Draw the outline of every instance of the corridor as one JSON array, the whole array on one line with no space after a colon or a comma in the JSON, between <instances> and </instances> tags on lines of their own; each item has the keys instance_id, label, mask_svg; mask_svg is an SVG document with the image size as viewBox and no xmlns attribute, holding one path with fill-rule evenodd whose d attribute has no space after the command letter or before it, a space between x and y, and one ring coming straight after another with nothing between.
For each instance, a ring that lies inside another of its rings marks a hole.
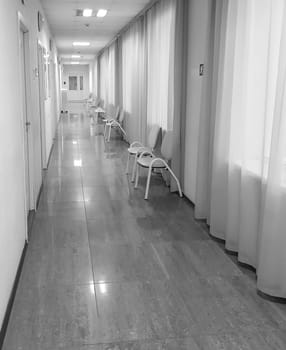
<instances>
[{"instance_id":1,"label":"corridor","mask_svg":"<svg viewBox=\"0 0 286 350\"><path fill-rule=\"evenodd\" d=\"M100 125L93 126L85 115L65 114L60 122L32 231L20 281L3 348L5 350L60 350L208 350L225 349L264 350L286 350L286 306L269 302L257 296L254 277L239 268L208 234L205 226L192 218L193 209L188 201L170 193L159 175L153 175L149 201L143 200L146 177L141 177L138 190L134 190L129 178L125 173L127 144L114 135L110 143L105 143Z\"/></svg>"}]
</instances>

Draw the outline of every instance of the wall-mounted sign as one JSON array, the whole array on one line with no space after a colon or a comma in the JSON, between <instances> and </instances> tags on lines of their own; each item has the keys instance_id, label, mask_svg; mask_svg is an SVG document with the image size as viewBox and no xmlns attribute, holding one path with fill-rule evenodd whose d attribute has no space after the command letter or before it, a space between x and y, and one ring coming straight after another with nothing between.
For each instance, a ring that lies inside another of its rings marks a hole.
<instances>
[{"instance_id":1,"label":"wall-mounted sign","mask_svg":"<svg viewBox=\"0 0 286 350\"><path fill-rule=\"evenodd\" d=\"M40 32L42 29L44 23L44 19L41 13L40 12L39 10L38 13L38 31Z\"/></svg>"}]
</instances>

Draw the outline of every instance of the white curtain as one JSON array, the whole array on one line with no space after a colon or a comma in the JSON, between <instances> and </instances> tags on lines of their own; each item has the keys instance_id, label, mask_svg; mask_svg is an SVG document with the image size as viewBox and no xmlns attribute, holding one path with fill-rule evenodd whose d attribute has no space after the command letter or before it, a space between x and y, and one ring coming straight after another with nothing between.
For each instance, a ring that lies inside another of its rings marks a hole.
<instances>
[{"instance_id":1,"label":"white curtain","mask_svg":"<svg viewBox=\"0 0 286 350\"><path fill-rule=\"evenodd\" d=\"M126 112L126 117L125 126L127 133L129 142L136 140L140 140L146 143L146 136L152 125L157 124L161 126L163 130L169 130L173 128L174 108L174 58L175 52L174 35L175 29L176 1L168 0L164 0L159 2L150 9L134 24L129 29L121 38L122 52L122 95L123 107Z\"/></svg>"},{"instance_id":2,"label":"white curtain","mask_svg":"<svg viewBox=\"0 0 286 350\"><path fill-rule=\"evenodd\" d=\"M100 78L99 87L99 96L104 102L104 106L107 107L108 105L108 65L109 59L108 50L106 50L100 55L99 60L99 80Z\"/></svg>"},{"instance_id":3,"label":"white curtain","mask_svg":"<svg viewBox=\"0 0 286 350\"><path fill-rule=\"evenodd\" d=\"M100 98L104 101L104 105L107 111L108 115L113 116L115 112L116 108L115 104L116 100L117 79L116 76L116 51L117 45L115 41L100 55L99 60L99 86Z\"/></svg>"},{"instance_id":4,"label":"white curtain","mask_svg":"<svg viewBox=\"0 0 286 350\"><path fill-rule=\"evenodd\" d=\"M148 53L147 62L148 66L147 107L147 116L148 124L157 124L161 126L163 130L173 130L174 106L174 67L175 45L174 41L176 9L176 1L169 0L161 1L150 9L147 14L147 41Z\"/></svg>"},{"instance_id":5,"label":"white curtain","mask_svg":"<svg viewBox=\"0 0 286 350\"><path fill-rule=\"evenodd\" d=\"M99 80L98 82L99 77L98 76L98 59L96 58L94 62L93 69L94 69L93 74L93 90L94 96L98 97L99 90L98 88L98 84Z\"/></svg>"},{"instance_id":6,"label":"white curtain","mask_svg":"<svg viewBox=\"0 0 286 350\"><path fill-rule=\"evenodd\" d=\"M211 234L226 241L226 249L238 252L238 260L257 268L258 288L265 293L280 297L286 297L286 255L284 251L286 244L286 233L283 221L283 215L286 211L285 181L286 141L285 87L286 71L286 35L285 31L286 17L284 0L223 0L217 2L215 37L215 52L213 65L211 110L209 118L202 118L201 121L209 129L210 151L202 150L198 157L206 157L205 161L198 163L196 201L199 207L195 211L200 218L204 212L208 219ZM200 133L204 133L205 127L201 124ZM210 172L210 178L204 176L205 172Z\"/></svg>"},{"instance_id":7,"label":"white curtain","mask_svg":"<svg viewBox=\"0 0 286 350\"><path fill-rule=\"evenodd\" d=\"M272 3L273 28L270 36L272 45L270 52L270 57L275 63L274 67L269 67L269 72L268 77L271 83L270 87L273 91L273 96L268 107L270 113L274 108L273 123L273 127L269 158L265 160L269 165L269 170L267 178L262 223L261 235L259 243L258 268L258 288L268 294L280 297L286 297L286 256L285 252L286 240L286 233L284 219L286 211L286 103L285 85L286 79L286 5L284 0L278 1L277 0ZM278 52L279 62L276 62L276 54ZM266 146L269 147L269 141Z\"/></svg>"},{"instance_id":8,"label":"white curtain","mask_svg":"<svg viewBox=\"0 0 286 350\"><path fill-rule=\"evenodd\" d=\"M125 112L125 123L124 123L127 134L127 138L129 142L133 142L135 140L140 140L145 141L146 133L146 56L145 33L145 19L141 18L121 37L122 53L122 106Z\"/></svg>"},{"instance_id":9,"label":"white curtain","mask_svg":"<svg viewBox=\"0 0 286 350\"><path fill-rule=\"evenodd\" d=\"M107 72L107 100L109 104L115 105L115 93L116 83L115 68L116 48L116 44L115 42L109 47L108 52Z\"/></svg>"}]
</instances>

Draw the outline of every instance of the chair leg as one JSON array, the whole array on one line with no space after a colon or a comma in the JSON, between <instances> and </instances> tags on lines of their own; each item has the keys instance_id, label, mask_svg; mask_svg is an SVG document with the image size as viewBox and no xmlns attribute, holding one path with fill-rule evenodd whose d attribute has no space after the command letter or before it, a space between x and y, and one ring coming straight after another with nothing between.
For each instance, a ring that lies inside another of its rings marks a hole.
<instances>
[{"instance_id":1,"label":"chair leg","mask_svg":"<svg viewBox=\"0 0 286 350\"><path fill-rule=\"evenodd\" d=\"M135 188L138 188L139 172L139 166L136 161L136 177L135 184Z\"/></svg>"},{"instance_id":2,"label":"chair leg","mask_svg":"<svg viewBox=\"0 0 286 350\"><path fill-rule=\"evenodd\" d=\"M179 192L180 197L183 197L181 188L180 183L178 179L174 173L169 166L167 168L168 170L175 180L176 181Z\"/></svg>"},{"instance_id":3,"label":"chair leg","mask_svg":"<svg viewBox=\"0 0 286 350\"><path fill-rule=\"evenodd\" d=\"M111 132L111 130L112 128L110 124L109 129L108 142L110 142Z\"/></svg>"},{"instance_id":4,"label":"chair leg","mask_svg":"<svg viewBox=\"0 0 286 350\"><path fill-rule=\"evenodd\" d=\"M132 174L131 182L134 182L135 181L136 171L137 158L137 154L136 153L134 160Z\"/></svg>"},{"instance_id":5,"label":"chair leg","mask_svg":"<svg viewBox=\"0 0 286 350\"><path fill-rule=\"evenodd\" d=\"M128 155L126 167L126 174L130 173L129 172L129 166L130 158L130 154L128 151Z\"/></svg>"},{"instance_id":6,"label":"chair leg","mask_svg":"<svg viewBox=\"0 0 286 350\"><path fill-rule=\"evenodd\" d=\"M106 141L106 124L105 122L104 129L104 138Z\"/></svg>"},{"instance_id":7,"label":"chair leg","mask_svg":"<svg viewBox=\"0 0 286 350\"><path fill-rule=\"evenodd\" d=\"M147 182L146 186L145 195L144 199L147 200L148 198L148 196L150 184L152 169L152 168L150 165L148 172Z\"/></svg>"},{"instance_id":8,"label":"chair leg","mask_svg":"<svg viewBox=\"0 0 286 350\"><path fill-rule=\"evenodd\" d=\"M123 135L124 134L126 137L126 132L125 131L121 126L120 124L119 127Z\"/></svg>"}]
</instances>

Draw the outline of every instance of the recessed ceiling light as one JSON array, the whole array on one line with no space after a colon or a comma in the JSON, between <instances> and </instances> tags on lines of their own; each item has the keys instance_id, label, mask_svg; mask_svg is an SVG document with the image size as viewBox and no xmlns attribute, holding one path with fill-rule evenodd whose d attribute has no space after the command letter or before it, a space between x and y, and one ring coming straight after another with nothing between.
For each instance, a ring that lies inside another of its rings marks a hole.
<instances>
[{"instance_id":1,"label":"recessed ceiling light","mask_svg":"<svg viewBox=\"0 0 286 350\"><path fill-rule=\"evenodd\" d=\"M107 13L107 10L105 9L99 9L97 13L97 17L105 17Z\"/></svg>"},{"instance_id":2,"label":"recessed ceiling light","mask_svg":"<svg viewBox=\"0 0 286 350\"><path fill-rule=\"evenodd\" d=\"M75 58L80 58L82 56L78 55L73 55L70 57Z\"/></svg>"},{"instance_id":3,"label":"recessed ceiling light","mask_svg":"<svg viewBox=\"0 0 286 350\"><path fill-rule=\"evenodd\" d=\"M90 42L73 42L73 46L90 46Z\"/></svg>"},{"instance_id":4,"label":"recessed ceiling light","mask_svg":"<svg viewBox=\"0 0 286 350\"><path fill-rule=\"evenodd\" d=\"M75 65L81 64L78 62L72 61L74 62L70 62L70 64Z\"/></svg>"},{"instance_id":5,"label":"recessed ceiling light","mask_svg":"<svg viewBox=\"0 0 286 350\"><path fill-rule=\"evenodd\" d=\"M86 17L91 17L93 13L93 10L91 9L84 9L83 12L83 16Z\"/></svg>"}]
</instances>

